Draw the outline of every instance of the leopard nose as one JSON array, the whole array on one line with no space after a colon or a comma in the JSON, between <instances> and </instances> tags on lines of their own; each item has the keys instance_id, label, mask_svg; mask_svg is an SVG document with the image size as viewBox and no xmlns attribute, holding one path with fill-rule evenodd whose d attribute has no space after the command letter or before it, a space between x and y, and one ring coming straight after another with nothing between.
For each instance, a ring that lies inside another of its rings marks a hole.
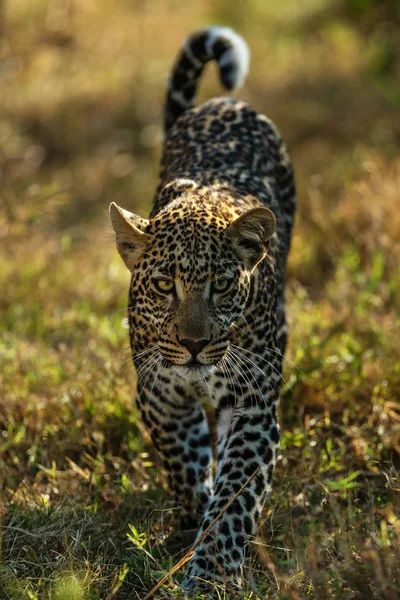
<instances>
[{"instance_id":1,"label":"leopard nose","mask_svg":"<svg viewBox=\"0 0 400 600\"><path fill-rule=\"evenodd\" d=\"M179 338L180 344L187 348L191 354L194 359L201 351L210 341L210 339L203 338L198 340L195 340L191 338Z\"/></svg>"}]
</instances>

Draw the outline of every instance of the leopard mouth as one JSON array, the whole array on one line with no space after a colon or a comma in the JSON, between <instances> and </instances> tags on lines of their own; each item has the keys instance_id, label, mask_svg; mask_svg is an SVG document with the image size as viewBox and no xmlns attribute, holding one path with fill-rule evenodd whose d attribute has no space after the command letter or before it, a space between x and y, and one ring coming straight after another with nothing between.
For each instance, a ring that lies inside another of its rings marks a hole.
<instances>
[{"instance_id":1,"label":"leopard mouth","mask_svg":"<svg viewBox=\"0 0 400 600\"><path fill-rule=\"evenodd\" d=\"M205 364L198 361L197 359L193 358L183 365L184 366L189 369L195 371L202 367L206 366L210 366Z\"/></svg>"},{"instance_id":2,"label":"leopard mouth","mask_svg":"<svg viewBox=\"0 0 400 600\"><path fill-rule=\"evenodd\" d=\"M211 373L216 370L226 354L220 354L220 353L209 362L203 362L198 359L198 357L191 357L183 363L174 361L175 357L167 356L163 352L162 366L172 369L182 375L197 374L205 375Z\"/></svg>"},{"instance_id":3,"label":"leopard mouth","mask_svg":"<svg viewBox=\"0 0 400 600\"><path fill-rule=\"evenodd\" d=\"M167 367L179 367L194 371L201 369L203 367L209 367L213 365L200 362L195 358L190 358L187 362L183 363L174 362L174 360L168 357L163 356L162 362L162 366Z\"/></svg>"}]
</instances>

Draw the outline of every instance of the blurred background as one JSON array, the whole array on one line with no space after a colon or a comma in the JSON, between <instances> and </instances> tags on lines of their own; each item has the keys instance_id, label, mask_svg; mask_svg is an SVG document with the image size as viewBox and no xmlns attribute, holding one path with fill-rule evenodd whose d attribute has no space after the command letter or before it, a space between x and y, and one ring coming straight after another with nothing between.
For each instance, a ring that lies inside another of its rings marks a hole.
<instances>
[{"instance_id":1,"label":"blurred background","mask_svg":"<svg viewBox=\"0 0 400 600\"><path fill-rule=\"evenodd\" d=\"M282 482L266 512L262 575L270 598L396 598L400 579L398 475L400 444L399 266L400 262L400 3L396 0L274 0L180 2L176 0L0 0L0 491L0 516L3 520L3 564L0 575L4 598L109 598L147 589L169 566L168 559L156 568L142 548L151 554L170 525L152 510L169 498L161 493L165 482L133 406L134 373L130 363L124 310L130 276L117 255L106 211L111 201L147 217L157 182L166 82L182 41L193 30L211 24L230 25L246 38L252 53L250 74L243 89L236 93L275 121L292 154L298 189L298 213L288 271L288 308L291 330L281 407L283 450L276 480ZM212 64L203 78L198 102L223 92Z\"/></svg>"}]
</instances>

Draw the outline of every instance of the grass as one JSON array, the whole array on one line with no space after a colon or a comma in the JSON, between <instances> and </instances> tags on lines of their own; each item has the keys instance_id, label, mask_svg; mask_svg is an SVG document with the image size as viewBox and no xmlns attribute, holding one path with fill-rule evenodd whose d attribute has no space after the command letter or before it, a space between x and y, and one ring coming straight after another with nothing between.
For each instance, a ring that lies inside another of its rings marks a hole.
<instances>
[{"instance_id":1,"label":"grass","mask_svg":"<svg viewBox=\"0 0 400 600\"><path fill-rule=\"evenodd\" d=\"M245 574L245 598L341 600L396 599L400 593L400 430L399 281L400 241L399 77L400 24L396 2L289 0L284 4L254 0L249 4L152 2L118 0L111 6L89 1L6 1L1 42L2 83L0 133L0 289L0 510L1 528L0 599L73 600L143 598L183 555L190 542L172 536L173 505L165 488L165 478L134 407L134 372L130 362L124 312L129 276L116 253L105 210L111 200L146 215L157 180L164 89L168 71L186 32L212 22L236 26L250 42L253 58L249 81L239 95L275 120L288 142L295 165L299 191L299 208L288 273L287 298L291 332L281 404L282 450L276 471L274 492L266 506ZM158 599L179 597L179 572L156 594ZM201 99L221 90L211 67L201 91Z\"/></svg>"}]
</instances>

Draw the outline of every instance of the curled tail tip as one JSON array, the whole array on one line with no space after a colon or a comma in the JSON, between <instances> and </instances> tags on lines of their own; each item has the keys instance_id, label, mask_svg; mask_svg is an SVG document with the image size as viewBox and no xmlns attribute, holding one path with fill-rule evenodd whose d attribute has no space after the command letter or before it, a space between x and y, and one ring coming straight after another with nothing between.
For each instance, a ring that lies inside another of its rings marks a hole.
<instances>
[{"instance_id":1,"label":"curled tail tip","mask_svg":"<svg viewBox=\"0 0 400 600\"><path fill-rule=\"evenodd\" d=\"M218 64L221 81L224 87L229 90L236 89L242 86L249 71L250 53L248 46L244 39L230 27L212 26L204 30L207 35L206 47L210 55L213 55Z\"/></svg>"},{"instance_id":2,"label":"curled tail tip","mask_svg":"<svg viewBox=\"0 0 400 600\"><path fill-rule=\"evenodd\" d=\"M165 116L165 130L169 129L183 112L192 107L197 88L197 84L206 63L213 60L217 62L221 81L225 89L232 90L242 85L249 70L250 54L247 44L242 37L233 30L227 27L217 26L212 26L192 33L185 41L173 70L168 89Z\"/></svg>"}]
</instances>

